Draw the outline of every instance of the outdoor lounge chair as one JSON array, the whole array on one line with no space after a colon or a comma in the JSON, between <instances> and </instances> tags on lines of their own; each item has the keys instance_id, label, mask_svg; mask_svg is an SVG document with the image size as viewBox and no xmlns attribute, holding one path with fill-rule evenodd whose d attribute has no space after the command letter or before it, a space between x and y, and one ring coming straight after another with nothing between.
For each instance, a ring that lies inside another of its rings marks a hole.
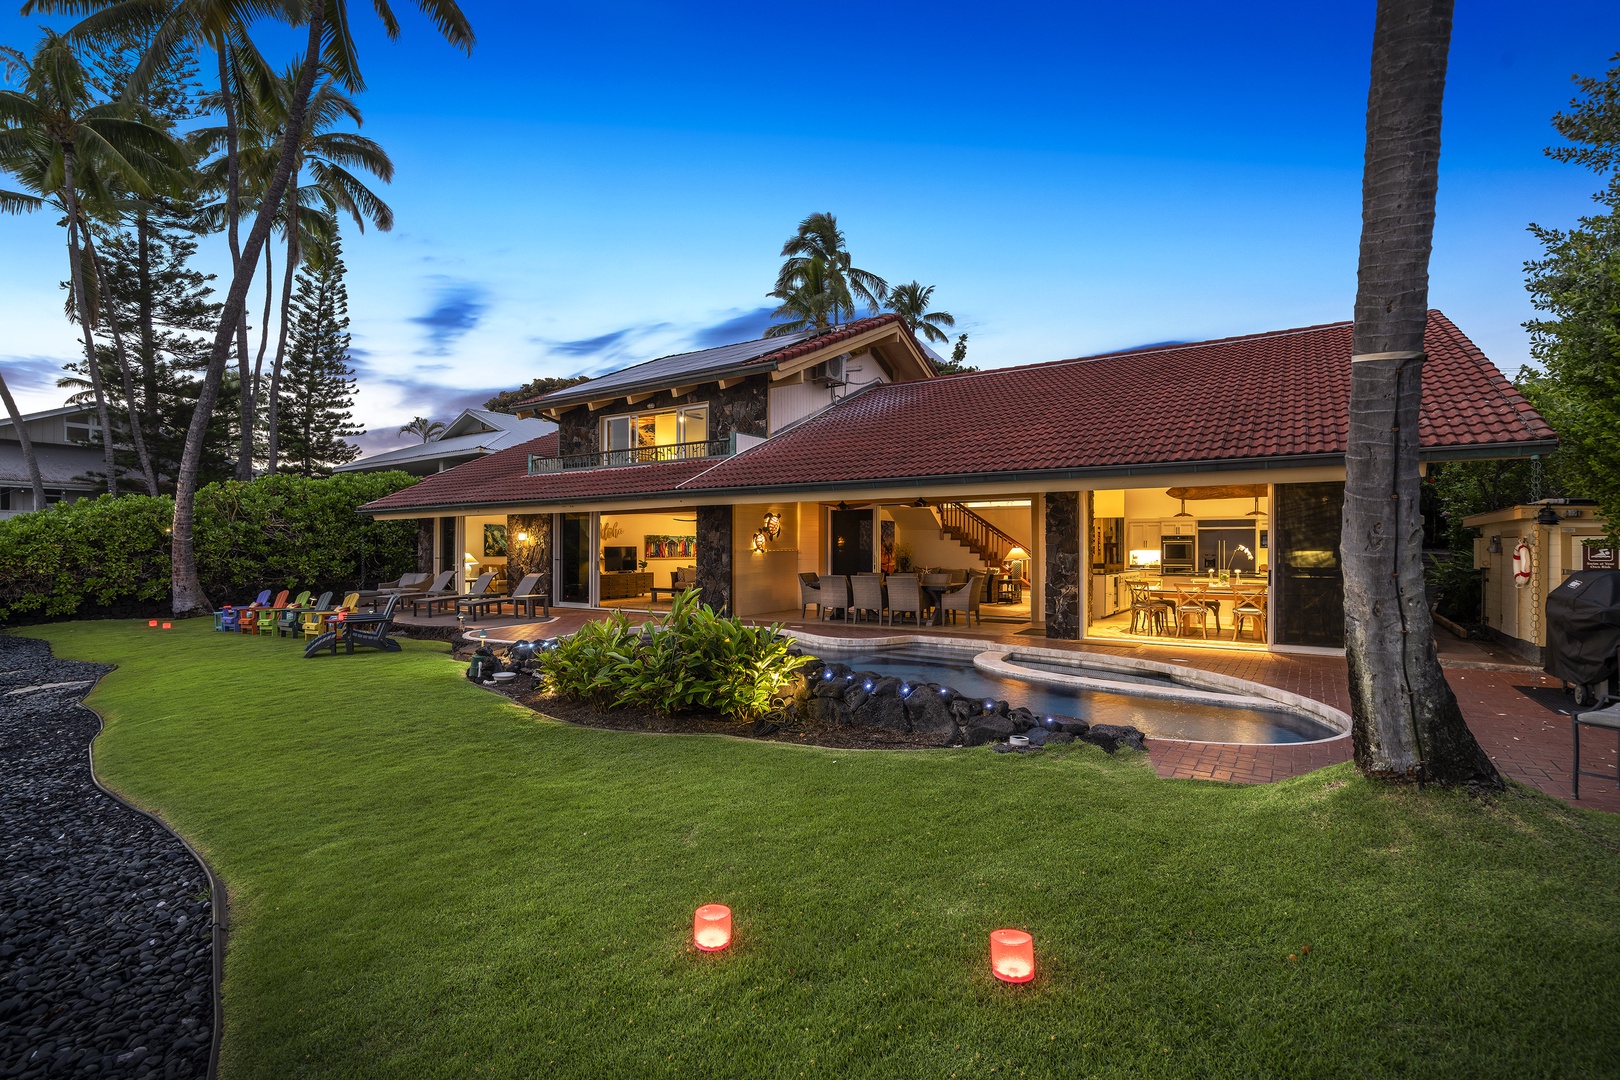
<instances>
[{"instance_id":1,"label":"outdoor lounge chair","mask_svg":"<svg viewBox=\"0 0 1620 1080\"><path fill-rule=\"evenodd\" d=\"M278 637L296 635L300 629L303 613L313 607L317 608L324 607L331 600L331 592L323 593L317 604L312 602L311 595L307 590L300 593L280 614L276 621L275 628Z\"/></svg>"},{"instance_id":2,"label":"outdoor lounge chair","mask_svg":"<svg viewBox=\"0 0 1620 1080\"><path fill-rule=\"evenodd\" d=\"M438 579L433 583L439 587L421 595L409 595L405 597L411 604L413 616L420 616L422 605L426 605L428 617L434 616L436 606L441 606L448 610L453 608L460 600L484 595L495 577L494 572L486 572L479 576L465 595L450 589L448 580L442 585ZM448 575L453 578L454 571L447 571L439 576L442 580Z\"/></svg>"},{"instance_id":3,"label":"outdoor lounge chair","mask_svg":"<svg viewBox=\"0 0 1620 1080\"><path fill-rule=\"evenodd\" d=\"M336 607L329 608L330 592L322 595L322 601L312 609L301 613L301 632L306 639L316 637L327 629L334 618L341 614L358 611L358 593L348 593Z\"/></svg>"},{"instance_id":4,"label":"outdoor lounge chair","mask_svg":"<svg viewBox=\"0 0 1620 1080\"><path fill-rule=\"evenodd\" d=\"M306 648L304 656L310 658L327 649L335 656L340 643L351 656L357 645L382 651L397 652L402 650L400 644L389 637L399 598L397 595L388 597L382 612L370 614L346 614L341 621L334 621L330 628L313 639Z\"/></svg>"},{"instance_id":5,"label":"outdoor lounge chair","mask_svg":"<svg viewBox=\"0 0 1620 1080\"><path fill-rule=\"evenodd\" d=\"M449 601L454 602L463 595L455 590L455 570L444 570L420 593L400 593L401 601L410 601L410 615L421 615L417 605L428 601L428 615L433 614L433 602Z\"/></svg>"},{"instance_id":6,"label":"outdoor lounge chair","mask_svg":"<svg viewBox=\"0 0 1620 1080\"><path fill-rule=\"evenodd\" d=\"M214 612L214 629L228 631L242 631L241 621L243 613L267 605L271 597L271 591L267 589L262 591L252 603L239 606L228 605Z\"/></svg>"},{"instance_id":7,"label":"outdoor lounge chair","mask_svg":"<svg viewBox=\"0 0 1620 1080\"><path fill-rule=\"evenodd\" d=\"M432 575L428 573L413 573L404 575L396 581L380 583L377 589L359 591L360 602L367 604L375 610L377 602L391 596L425 592Z\"/></svg>"},{"instance_id":8,"label":"outdoor lounge chair","mask_svg":"<svg viewBox=\"0 0 1620 1080\"><path fill-rule=\"evenodd\" d=\"M532 573L525 576L510 594L503 596L493 596L478 598L462 598L457 603L457 611L472 616L483 614L492 609L496 615L501 614L501 609L509 602L512 606L512 613L515 618L522 607L528 617L533 617L534 607L537 603L542 606L544 614L549 617L549 593L537 590L542 576L538 573Z\"/></svg>"}]
</instances>

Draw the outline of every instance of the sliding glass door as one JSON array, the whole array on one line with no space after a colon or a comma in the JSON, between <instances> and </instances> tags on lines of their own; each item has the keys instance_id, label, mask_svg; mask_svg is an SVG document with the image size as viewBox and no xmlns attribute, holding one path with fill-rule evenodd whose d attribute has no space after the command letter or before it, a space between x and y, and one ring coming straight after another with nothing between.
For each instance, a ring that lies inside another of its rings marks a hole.
<instances>
[{"instance_id":1,"label":"sliding glass door","mask_svg":"<svg viewBox=\"0 0 1620 1080\"><path fill-rule=\"evenodd\" d=\"M566 513L555 516L558 540L555 545L556 561L554 568L560 603L587 605L591 603L592 575L594 556L591 513Z\"/></svg>"}]
</instances>

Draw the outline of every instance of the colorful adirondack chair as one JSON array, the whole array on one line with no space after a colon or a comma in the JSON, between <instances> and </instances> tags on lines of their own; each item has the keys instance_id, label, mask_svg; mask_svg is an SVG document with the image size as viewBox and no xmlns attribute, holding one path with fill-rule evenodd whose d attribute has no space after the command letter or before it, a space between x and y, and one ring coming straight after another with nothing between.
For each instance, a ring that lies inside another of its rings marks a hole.
<instances>
[{"instance_id":1,"label":"colorful adirondack chair","mask_svg":"<svg viewBox=\"0 0 1620 1080\"><path fill-rule=\"evenodd\" d=\"M336 609L327 609L326 604L331 594L323 594L322 603L316 605L315 609L304 613L302 619L302 633L307 638L315 638L325 632L331 622L335 621L343 615L354 611L359 607L360 595L357 591L345 595L342 603Z\"/></svg>"},{"instance_id":2,"label":"colorful adirondack chair","mask_svg":"<svg viewBox=\"0 0 1620 1080\"><path fill-rule=\"evenodd\" d=\"M283 637L296 632L299 626L299 613L308 607L311 595L308 590L302 591L280 611L275 623L275 629L278 637Z\"/></svg>"}]
</instances>

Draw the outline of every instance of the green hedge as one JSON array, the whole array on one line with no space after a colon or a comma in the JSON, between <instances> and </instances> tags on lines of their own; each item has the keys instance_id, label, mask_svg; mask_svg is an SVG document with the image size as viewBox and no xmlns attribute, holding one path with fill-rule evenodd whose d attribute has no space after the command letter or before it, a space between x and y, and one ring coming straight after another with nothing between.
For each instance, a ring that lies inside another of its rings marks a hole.
<instances>
[{"instance_id":1,"label":"green hedge","mask_svg":"<svg viewBox=\"0 0 1620 1080\"><path fill-rule=\"evenodd\" d=\"M195 535L199 574L206 592L217 603L245 601L262 588L341 589L398 576L415 569L417 528L414 521L379 522L357 512L357 507L417 482L402 472L347 474L318 479L279 475L210 485L198 491ZM140 613L162 609L170 594L169 530L174 504L168 496L102 496L0 521L0 623Z\"/></svg>"}]
</instances>

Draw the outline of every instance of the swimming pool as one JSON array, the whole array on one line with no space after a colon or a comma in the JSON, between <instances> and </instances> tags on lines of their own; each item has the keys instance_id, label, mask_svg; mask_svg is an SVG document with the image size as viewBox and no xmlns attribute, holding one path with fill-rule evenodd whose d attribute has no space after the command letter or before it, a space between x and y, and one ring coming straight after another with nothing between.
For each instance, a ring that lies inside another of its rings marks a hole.
<instances>
[{"instance_id":1,"label":"swimming pool","mask_svg":"<svg viewBox=\"0 0 1620 1080\"><path fill-rule=\"evenodd\" d=\"M1192 690L1176 674L1125 670L1011 653L979 653L980 663L975 663L975 649L949 652L938 647L830 645L804 641L803 651L818 658L916 683L927 682L948 686L963 694L1025 707L1039 714L1074 716L1095 724L1131 725L1151 738L1224 743L1303 743L1338 737L1341 732L1320 719L1280 706L1263 705L1255 697L1203 687ZM1080 674L1122 686L1118 691L1059 683Z\"/></svg>"}]
</instances>

